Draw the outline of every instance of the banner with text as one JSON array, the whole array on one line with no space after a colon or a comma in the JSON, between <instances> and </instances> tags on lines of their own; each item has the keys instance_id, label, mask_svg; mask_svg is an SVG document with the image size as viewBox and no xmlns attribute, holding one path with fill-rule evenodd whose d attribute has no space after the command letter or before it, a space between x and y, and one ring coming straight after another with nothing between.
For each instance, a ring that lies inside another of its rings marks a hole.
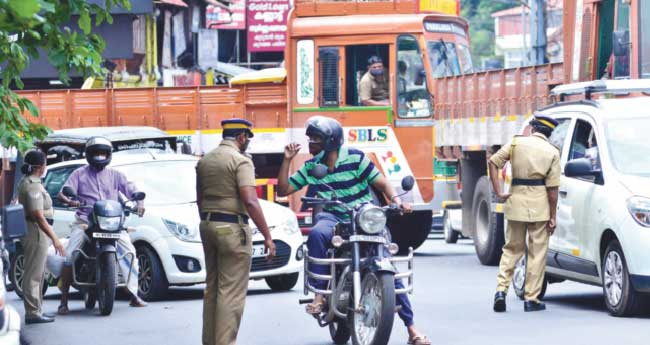
<instances>
[{"instance_id":1,"label":"banner with text","mask_svg":"<svg viewBox=\"0 0 650 345\"><path fill-rule=\"evenodd\" d=\"M286 44L286 35L287 19L290 8L290 0L248 0L247 5L248 33L248 52L266 52L283 51Z\"/></svg>"},{"instance_id":2,"label":"banner with text","mask_svg":"<svg viewBox=\"0 0 650 345\"><path fill-rule=\"evenodd\" d=\"M221 7L211 5L207 6L206 13L206 28L219 29L233 29L242 30L246 29L246 0L232 0L232 4L230 6L231 14L225 9Z\"/></svg>"}]
</instances>

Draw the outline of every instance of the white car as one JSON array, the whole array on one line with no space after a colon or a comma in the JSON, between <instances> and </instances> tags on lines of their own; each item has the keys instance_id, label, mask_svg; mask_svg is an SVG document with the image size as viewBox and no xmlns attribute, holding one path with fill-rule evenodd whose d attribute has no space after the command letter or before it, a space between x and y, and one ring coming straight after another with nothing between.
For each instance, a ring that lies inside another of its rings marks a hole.
<instances>
[{"instance_id":1,"label":"white car","mask_svg":"<svg viewBox=\"0 0 650 345\"><path fill-rule=\"evenodd\" d=\"M650 142L646 136L650 133L650 97L635 97L633 98L588 100L558 103L542 110L542 114L555 118L559 123L550 138L551 142L560 148L562 172L557 213L557 229L550 239L543 293L549 284L567 279L603 287L607 309L615 316L630 315L640 311L645 294L650 292L650 198ZM516 270L513 284L518 295L523 294L525 262L521 261ZM625 92L631 81L615 81L599 87Z\"/></svg>"},{"instance_id":2,"label":"white car","mask_svg":"<svg viewBox=\"0 0 650 345\"><path fill-rule=\"evenodd\" d=\"M195 168L198 158L192 156L143 150L115 152L110 167L122 171L138 190L146 193L144 217L130 216L125 225L136 228L130 235L136 248L140 267L139 288L141 296L147 300L159 299L165 295L169 286L182 286L203 283L206 277L204 256L199 231L199 220L195 191ZM276 257L269 263L264 256L263 238L250 220L253 231L253 255L250 279L265 279L272 290L291 290L297 282L303 259L302 238L295 215L290 209L264 200L259 200L276 246ZM54 201L54 229L59 237L68 236L74 217L74 211L64 207L55 197L69 176L76 169L87 164L85 160L74 160L54 164L48 167L48 172L43 183Z\"/></svg>"},{"instance_id":3,"label":"white car","mask_svg":"<svg viewBox=\"0 0 650 345\"><path fill-rule=\"evenodd\" d=\"M7 304L7 299L5 286L4 269L4 265L5 261L4 258L0 258L0 344L7 345L20 345L20 337L21 321L20 316L16 310L11 305ZM4 255L4 248L0 243L0 255Z\"/></svg>"}]
</instances>

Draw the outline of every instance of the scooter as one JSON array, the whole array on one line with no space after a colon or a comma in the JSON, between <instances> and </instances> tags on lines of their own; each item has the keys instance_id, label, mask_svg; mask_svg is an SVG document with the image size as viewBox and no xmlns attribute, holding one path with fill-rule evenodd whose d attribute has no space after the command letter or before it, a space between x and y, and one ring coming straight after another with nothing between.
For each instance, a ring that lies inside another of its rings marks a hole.
<instances>
[{"instance_id":1,"label":"scooter","mask_svg":"<svg viewBox=\"0 0 650 345\"><path fill-rule=\"evenodd\" d=\"M91 240L81 248L72 253L77 258L73 263L73 286L81 290L84 296L85 305L86 309L93 309L96 302L98 302L100 314L105 316L111 314L113 307L117 287L124 287L128 285L135 258L132 253L126 253L118 257L117 244L122 232L127 230L124 224L126 218L132 213L137 213L136 207L128 206L129 202L145 200L145 192L135 192L132 199L119 202L111 200L99 200L93 206L82 205L78 207L91 207L92 211L88 217L89 223L86 233ZM123 284L117 282L117 271L118 261L126 258L130 261L129 272L124 272L127 281ZM64 187L61 193L74 200L78 199L73 190L68 187Z\"/></svg>"}]
</instances>

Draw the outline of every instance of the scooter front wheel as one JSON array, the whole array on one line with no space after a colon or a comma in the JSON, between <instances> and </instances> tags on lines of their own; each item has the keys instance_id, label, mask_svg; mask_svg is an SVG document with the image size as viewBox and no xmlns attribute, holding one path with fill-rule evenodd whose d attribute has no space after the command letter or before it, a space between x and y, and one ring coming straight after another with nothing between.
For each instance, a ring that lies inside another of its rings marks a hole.
<instances>
[{"instance_id":1,"label":"scooter front wheel","mask_svg":"<svg viewBox=\"0 0 650 345\"><path fill-rule=\"evenodd\" d=\"M101 254L98 260L99 268L97 286L96 288L99 305L100 314L104 316L109 315L112 313L115 298L116 284L116 254L112 252L106 252Z\"/></svg>"},{"instance_id":2,"label":"scooter front wheel","mask_svg":"<svg viewBox=\"0 0 650 345\"><path fill-rule=\"evenodd\" d=\"M393 273L387 272L368 272L363 278L361 284L361 291L360 306L359 310L350 309L348 317L353 345L384 345L388 344L393 325L395 310L395 294L394 277Z\"/></svg>"}]
</instances>

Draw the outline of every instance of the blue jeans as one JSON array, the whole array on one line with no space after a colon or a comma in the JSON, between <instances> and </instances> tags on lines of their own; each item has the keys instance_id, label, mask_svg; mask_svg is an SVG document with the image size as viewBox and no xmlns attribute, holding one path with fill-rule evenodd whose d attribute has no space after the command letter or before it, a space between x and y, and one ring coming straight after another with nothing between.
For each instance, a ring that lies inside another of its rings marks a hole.
<instances>
[{"instance_id":1,"label":"blue jeans","mask_svg":"<svg viewBox=\"0 0 650 345\"><path fill-rule=\"evenodd\" d=\"M331 240L333 236L333 229L340 220L330 213L325 212L321 212L316 215L315 224L312 228L308 236L307 245L309 256L317 258L327 258L327 251L331 246ZM413 311L409 300L407 294L396 294L396 304L401 307L398 313L399 317L403 320L404 324L408 327L414 324L413 317ZM323 265L310 264L309 270L314 273L324 275L329 275L329 266ZM327 285L326 281L309 278L309 283L316 288L321 290L326 289ZM404 287L402 280L395 280L395 289L400 289Z\"/></svg>"}]
</instances>

